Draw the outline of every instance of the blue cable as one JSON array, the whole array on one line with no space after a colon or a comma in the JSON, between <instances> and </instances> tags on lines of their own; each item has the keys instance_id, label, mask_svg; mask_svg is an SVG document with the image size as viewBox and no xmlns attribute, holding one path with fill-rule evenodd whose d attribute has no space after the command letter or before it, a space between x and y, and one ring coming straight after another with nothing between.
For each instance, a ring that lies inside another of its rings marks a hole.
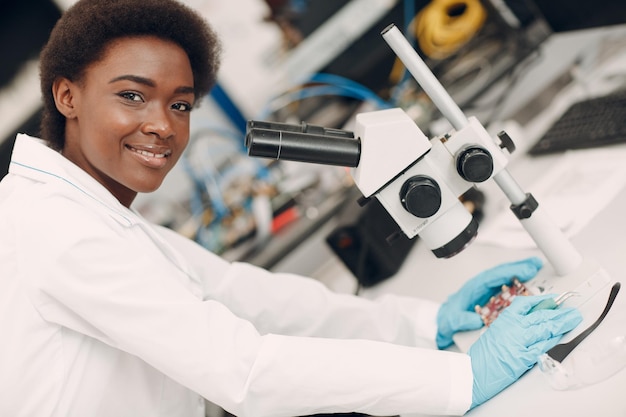
<instances>
[{"instance_id":1,"label":"blue cable","mask_svg":"<svg viewBox=\"0 0 626 417\"><path fill-rule=\"evenodd\" d=\"M364 101L369 100L373 102L380 108L384 109L393 107L392 103L386 101L369 89L361 84L346 78L337 75L325 73L318 73L311 76L308 82L326 84L322 86L316 85L308 87L304 87L295 92L285 94L281 97L288 97L290 103L299 101L306 98L325 95L332 96L341 96L353 98ZM267 109L262 112L261 117L266 117L268 113L271 113L272 109Z\"/></svg>"},{"instance_id":2,"label":"blue cable","mask_svg":"<svg viewBox=\"0 0 626 417\"><path fill-rule=\"evenodd\" d=\"M247 121L239 109L219 83L217 83L212 89L209 95L213 98L235 127L241 134L245 134Z\"/></svg>"},{"instance_id":3,"label":"blue cable","mask_svg":"<svg viewBox=\"0 0 626 417\"><path fill-rule=\"evenodd\" d=\"M366 94L362 91L347 87L339 87L330 85L324 85L322 86L315 86L304 88L294 93L289 94L288 97L293 97L293 101L297 101L312 97L328 95L326 96L340 96L358 99L361 100L370 100L376 103L379 108L391 108L390 104L376 96Z\"/></svg>"}]
</instances>

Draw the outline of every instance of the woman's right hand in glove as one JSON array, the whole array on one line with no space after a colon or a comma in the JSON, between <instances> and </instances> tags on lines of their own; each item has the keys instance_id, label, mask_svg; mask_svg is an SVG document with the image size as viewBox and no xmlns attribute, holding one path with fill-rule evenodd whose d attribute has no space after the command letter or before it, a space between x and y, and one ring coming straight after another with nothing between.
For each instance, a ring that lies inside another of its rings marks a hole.
<instances>
[{"instance_id":1,"label":"woman's right hand in glove","mask_svg":"<svg viewBox=\"0 0 626 417\"><path fill-rule=\"evenodd\" d=\"M539 310L529 313L532 308L544 299L554 297L549 295L541 296L521 296L514 299L510 306L505 309L491 325L471 347L468 351L471 361L474 379L472 401L472 408L490 399L515 381L535 365L541 355L557 344L563 335L573 329L583 320L578 310L571 308L560 308L553 310Z\"/></svg>"}]
</instances>

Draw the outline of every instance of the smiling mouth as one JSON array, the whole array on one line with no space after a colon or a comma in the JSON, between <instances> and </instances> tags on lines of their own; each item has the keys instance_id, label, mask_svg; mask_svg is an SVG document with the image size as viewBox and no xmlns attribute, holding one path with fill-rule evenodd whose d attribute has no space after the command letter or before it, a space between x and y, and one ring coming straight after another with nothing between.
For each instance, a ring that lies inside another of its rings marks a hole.
<instances>
[{"instance_id":1,"label":"smiling mouth","mask_svg":"<svg viewBox=\"0 0 626 417\"><path fill-rule=\"evenodd\" d=\"M155 150L141 149L128 145L124 146L131 151L148 158L165 158L169 157L172 153L171 149L161 150Z\"/></svg>"}]
</instances>

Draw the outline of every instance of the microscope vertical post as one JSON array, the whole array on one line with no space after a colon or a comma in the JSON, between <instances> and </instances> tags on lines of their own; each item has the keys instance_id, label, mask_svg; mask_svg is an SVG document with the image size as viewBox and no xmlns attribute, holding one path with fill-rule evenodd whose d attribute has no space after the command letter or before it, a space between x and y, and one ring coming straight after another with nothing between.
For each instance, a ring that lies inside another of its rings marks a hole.
<instances>
[{"instance_id":1,"label":"microscope vertical post","mask_svg":"<svg viewBox=\"0 0 626 417\"><path fill-rule=\"evenodd\" d=\"M383 38L388 44L443 115L451 124L454 129L459 130L465 127L469 122L465 115L404 36L395 25L391 25L382 31ZM522 225L554 268L556 273L561 276L569 274L578 268L583 259L581 255L554 222L549 219L539 206L525 218L519 218ZM525 205L529 197L522 189L506 169L503 169L493 175L493 179L512 204L512 207Z\"/></svg>"},{"instance_id":2,"label":"microscope vertical post","mask_svg":"<svg viewBox=\"0 0 626 417\"><path fill-rule=\"evenodd\" d=\"M431 100L455 129L460 130L468 124L468 119L428 67L395 25L390 25L381 33L384 39L395 53Z\"/></svg>"}]
</instances>

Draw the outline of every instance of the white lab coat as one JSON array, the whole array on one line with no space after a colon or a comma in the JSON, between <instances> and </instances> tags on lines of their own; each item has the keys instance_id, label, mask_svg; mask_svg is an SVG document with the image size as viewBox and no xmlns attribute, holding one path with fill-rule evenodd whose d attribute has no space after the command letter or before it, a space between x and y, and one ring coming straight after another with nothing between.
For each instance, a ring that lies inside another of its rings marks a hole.
<instances>
[{"instance_id":1,"label":"white lab coat","mask_svg":"<svg viewBox=\"0 0 626 417\"><path fill-rule=\"evenodd\" d=\"M332 293L315 280L284 274L273 274L249 265L227 262L173 232L151 224L121 204L92 177L35 138L18 135L9 172L0 185L0 416L111 417L203 416L204 397L238 416L293 416L326 412L356 411L379 415L413 412L462 415L471 404L472 374L468 355L433 349L437 303L392 296L372 302L358 297ZM416 347L425 340L431 348Z\"/></svg>"}]
</instances>

